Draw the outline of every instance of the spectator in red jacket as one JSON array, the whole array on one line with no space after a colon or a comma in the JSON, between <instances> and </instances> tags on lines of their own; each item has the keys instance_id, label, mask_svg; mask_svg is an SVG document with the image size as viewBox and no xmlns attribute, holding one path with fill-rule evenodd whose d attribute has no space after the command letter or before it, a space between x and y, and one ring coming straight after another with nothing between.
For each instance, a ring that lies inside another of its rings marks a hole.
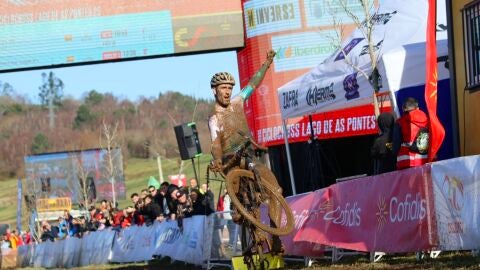
<instances>
[{"instance_id":1,"label":"spectator in red jacket","mask_svg":"<svg viewBox=\"0 0 480 270\"><path fill-rule=\"evenodd\" d=\"M119 228L125 228L130 226L134 224L133 219L133 214L135 211L134 207L129 206L118 212L113 216L113 227L118 229Z\"/></svg>"},{"instance_id":2,"label":"spectator in red jacket","mask_svg":"<svg viewBox=\"0 0 480 270\"><path fill-rule=\"evenodd\" d=\"M428 154L421 154L412 150L411 145L413 144L420 129L424 128L428 128L429 120L426 114L418 108L418 101L414 98L408 97L402 105L404 114L397 121L396 127L400 129L396 133L397 140L394 137L394 142L400 140L401 144L400 144L397 156L397 169L403 169L422 165L428 162Z\"/></svg>"}]
</instances>

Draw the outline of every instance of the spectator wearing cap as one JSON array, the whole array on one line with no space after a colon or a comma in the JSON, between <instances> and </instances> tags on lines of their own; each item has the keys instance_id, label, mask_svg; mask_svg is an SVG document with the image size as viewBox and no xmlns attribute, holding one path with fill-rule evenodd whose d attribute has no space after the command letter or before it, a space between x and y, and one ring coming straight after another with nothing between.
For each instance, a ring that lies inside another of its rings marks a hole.
<instances>
[{"instance_id":1,"label":"spectator wearing cap","mask_svg":"<svg viewBox=\"0 0 480 270\"><path fill-rule=\"evenodd\" d=\"M187 191L180 189L179 189L175 191L175 195L174 196L177 203L176 216L177 223L180 230L183 230L183 218L191 216L191 215L193 211L193 207L192 202L189 195L188 195Z\"/></svg>"}]
</instances>

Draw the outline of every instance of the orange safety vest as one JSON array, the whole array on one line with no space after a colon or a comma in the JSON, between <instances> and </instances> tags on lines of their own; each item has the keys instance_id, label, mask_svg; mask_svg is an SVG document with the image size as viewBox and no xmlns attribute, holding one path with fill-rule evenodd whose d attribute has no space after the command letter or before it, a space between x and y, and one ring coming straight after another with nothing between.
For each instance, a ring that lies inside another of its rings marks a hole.
<instances>
[{"instance_id":1,"label":"orange safety vest","mask_svg":"<svg viewBox=\"0 0 480 270\"><path fill-rule=\"evenodd\" d=\"M419 109L415 109L406 113L405 115L398 119L402 134L402 143L399 150L397 157L397 169L403 169L413 167L420 166L428 162L428 154L420 154L416 152L410 150L410 146L414 141L417 134L420 128L428 126L428 119L425 113Z\"/></svg>"}]
</instances>

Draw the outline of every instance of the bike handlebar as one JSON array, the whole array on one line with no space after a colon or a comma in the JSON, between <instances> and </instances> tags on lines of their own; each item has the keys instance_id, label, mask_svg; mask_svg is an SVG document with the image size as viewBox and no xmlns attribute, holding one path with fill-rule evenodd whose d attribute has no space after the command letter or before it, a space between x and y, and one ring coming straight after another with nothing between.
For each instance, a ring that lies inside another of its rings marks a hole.
<instances>
[{"instance_id":1,"label":"bike handlebar","mask_svg":"<svg viewBox=\"0 0 480 270\"><path fill-rule=\"evenodd\" d=\"M239 159L247 147L251 144L255 148L260 150L261 151L267 151L268 148L261 145L255 142L251 137L247 136L244 137L247 138L247 139L241 148L235 152L234 156L230 158L226 164L222 165L220 169L216 168L215 169L213 164L209 164L207 168L207 178L209 178L209 172L211 169L215 173L219 173L225 180L226 176L224 172L227 168L228 168L232 166L234 162Z\"/></svg>"}]
</instances>

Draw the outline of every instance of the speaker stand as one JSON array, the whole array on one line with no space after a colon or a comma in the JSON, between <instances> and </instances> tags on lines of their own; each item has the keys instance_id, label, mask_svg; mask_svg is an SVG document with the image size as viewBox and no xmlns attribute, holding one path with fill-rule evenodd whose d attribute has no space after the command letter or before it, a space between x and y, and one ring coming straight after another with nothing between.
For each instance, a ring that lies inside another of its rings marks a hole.
<instances>
[{"instance_id":1,"label":"speaker stand","mask_svg":"<svg viewBox=\"0 0 480 270\"><path fill-rule=\"evenodd\" d=\"M195 178L197 181L198 184L199 179L197 175L196 167L195 166L194 157L191 158L191 159L194 172Z\"/></svg>"}]
</instances>

